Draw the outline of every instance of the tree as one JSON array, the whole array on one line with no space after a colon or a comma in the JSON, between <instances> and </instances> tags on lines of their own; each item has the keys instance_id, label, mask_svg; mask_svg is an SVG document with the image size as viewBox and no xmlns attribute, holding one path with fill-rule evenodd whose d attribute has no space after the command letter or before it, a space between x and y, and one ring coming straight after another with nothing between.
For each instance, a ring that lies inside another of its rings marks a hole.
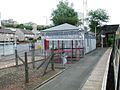
<instances>
[{"instance_id":1,"label":"tree","mask_svg":"<svg viewBox=\"0 0 120 90\"><path fill-rule=\"evenodd\" d=\"M53 27L53 25L46 25L48 26L41 25L37 25L37 30L40 30L38 31L46 29Z\"/></svg>"},{"instance_id":2,"label":"tree","mask_svg":"<svg viewBox=\"0 0 120 90\"><path fill-rule=\"evenodd\" d=\"M70 4L66 1L64 2L62 1L61 0L57 6L57 9L52 12L52 19L51 20L53 21L54 25L59 25L64 23L68 23L73 25L77 25L79 21L77 12L74 12L76 11L72 8L72 4L71 6L67 5Z\"/></svg>"},{"instance_id":3,"label":"tree","mask_svg":"<svg viewBox=\"0 0 120 90\"><path fill-rule=\"evenodd\" d=\"M89 22L89 26L91 30L91 31L95 32L95 28L98 26L102 25L103 22L108 22L109 18L109 17L106 11L102 9L98 9L94 11L92 9L88 14L88 18L87 19Z\"/></svg>"},{"instance_id":4,"label":"tree","mask_svg":"<svg viewBox=\"0 0 120 90\"><path fill-rule=\"evenodd\" d=\"M32 26L24 25L24 28L28 30L32 30L33 29Z\"/></svg>"}]
</instances>

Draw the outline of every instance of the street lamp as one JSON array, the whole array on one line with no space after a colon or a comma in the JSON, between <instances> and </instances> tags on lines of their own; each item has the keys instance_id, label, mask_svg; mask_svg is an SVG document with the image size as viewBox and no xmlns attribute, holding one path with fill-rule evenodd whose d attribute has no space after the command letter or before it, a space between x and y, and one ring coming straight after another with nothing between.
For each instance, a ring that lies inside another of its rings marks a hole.
<instances>
[{"instance_id":1,"label":"street lamp","mask_svg":"<svg viewBox=\"0 0 120 90\"><path fill-rule=\"evenodd\" d=\"M95 28L95 38L96 36L96 26Z\"/></svg>"},{"instance_id":2,"label":"street lamp","mask_svg":"<svg viewBox=\"0 0 120 90\"><path fill-rule=\"evenodd\" d=\"M15 34L14 41L14 45L16 51L17 49L17 36Z\"/></svg>"},{"instance_id":3,"label":"street lamp","mask_svg":"<svg viewBox=\"0 0 120 90\"><path fill-rule=\"evenodd\" d=\"M47 16L42 16L46 19L45 20L46 26L48 23Z\"/></svg>"}]
</instances>

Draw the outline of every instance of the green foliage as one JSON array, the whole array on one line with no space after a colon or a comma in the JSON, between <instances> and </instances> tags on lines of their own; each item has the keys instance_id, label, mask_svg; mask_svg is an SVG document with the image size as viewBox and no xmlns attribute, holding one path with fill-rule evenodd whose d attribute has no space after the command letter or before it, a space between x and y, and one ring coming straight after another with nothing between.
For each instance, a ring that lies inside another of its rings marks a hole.
<instances>
[{"instance_id":1,"label":"green foliage","mask_svg":"<svg viewBox=\"0 0 120 90\"><path fill-rule=\"evenodd\" d=\"M29 25L19 24L13 25L15 24L2 24L2 26L7 27L13 28L17 28L24 29L25 28L27 30L32 30L33 28L33 27ZM54 26L51 25L47 26L41 25L37 25L37 30L40 30L38 31L43 30Z\"/></svg>"},{"instance_id":2,"label":"green foliage","mask_svg":"<svg viewBox=\"0 0 120 90\"><path fill-rule=\"evenodd\" d=\"M29 38L29 41L32 42L36 42L37 40L33 38Z\"/></svg>"},{"instance_id":3,"label":"green foliage","mask_svg":"<svg viewBox=\"0 0 120 90\"><path fill-rule=\"evenodd\" d=\"M79 22L77 11L76 13L73 8L71 7L73 6L69 6L67 1L64 2L62 1L61 0L57 6L57 9L53 11L52 15L52 19L51 20L53 21L54 25L59 25L64 23L68 23L73 25L77 25Z\"/></svg>"},{"instance_id":4,"label":"green foliage","mask_svg":"<svg viewBox=\"0 0 120 90\"><path fill-rule=\"evenodd\" d=\"M37 39L37 40L41 40L41 36L40 35Z\"/></svg>"},{"instance_id":5,"label":"green foliage","mask_svg":"<svg viewBox=\"0 0 120 90\"><path fill-rule=\"evenodd\" d=\"M24 29L24 25L23 24L19 24L18 26L19 28Z\"/></svg>"},{"instance_id":6,"label":"green foliage","mask_svg":"<svg viewBox=\"0 0 120 90\"><path fill-rule=\"evenodd\" d=\"M37 28L37 30L40 30L38 31L43 30L54 26L51 25L47 26L42 25L38 25Z\"/></svg>"},{"instance_id":7,"label":"green foliage","mask_svg":"<svg viewBox=\"0 0 120 90\"><path fill-rule=\"evenodd\" d=\"M32 26L24 26L24 28L26 28L28 30L32 30L33 29Z\"/></svg>"},{"instance_id":8,"label":"green foliage","mask_svg":"<svg viewBox=\"0 0 120 90\"><path fill-rule=\"evenodd\" d=\"M1 25L5 27L14 27L14 25L12 24L5 24L1 22Z\"/></svg>"},{"instance_id":9,"label":"green foliage","mask_svg":"<svg viewBox=\"0 0 120 90\"><path fill-rule=\"evenodd\" d=\"M103 22L108 22L109 18L109 17L106 11L102 9L98 9L94 11L92 9L88 14L89 17L87 19L89 22L89 26L92 32L93 31L94 32L95 31L95 27L100 26L98 25L102 25Z\"/></svg>"},{"instance_id":10,"label":"green foliage","mask_svg":"<svg viewBox=\"0 0 120 90\"><path fill-rule=\"evenodd\" d=\"M108 38L108 46L112 46L113 42L113 35L109 35Z\"/></svg>"},{"instance_id":11,"label":"green foliage","mask_svg":"<svg viewBox=\"0 0 120 90\"><path fill-rule=\"evenodd\" d=\"M45 26L43 25L38 25L37 28L39 30L44 30Z\"/></svg>"},{"instance_id":12,"label":"green foliage","mask_svg":"<svg viewBox=\"0 0 120 90\"><path fill-rule=\"evenodd\" d=\"M108 46L111 46L113 42L113 38L109 37L108 40Z\"/></svg>"},{"instance_id":13,"label":"green foliage","mask_svg":"<svg viewBox=\"0 0 120 90\"><path fill-rule=\"evenodd\" d=\"M29 38L29 41L33 41L33 38Z\"/></svg>"}]
</instances>

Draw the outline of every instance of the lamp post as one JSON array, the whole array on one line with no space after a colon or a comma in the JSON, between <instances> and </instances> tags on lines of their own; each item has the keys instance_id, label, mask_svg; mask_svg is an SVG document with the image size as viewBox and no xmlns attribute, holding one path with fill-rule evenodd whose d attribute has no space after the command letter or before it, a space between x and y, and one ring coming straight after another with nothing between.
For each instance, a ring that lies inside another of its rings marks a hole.
<instances>
[{"instance_id":1,"label":"lamp post","mask_svg":"<svg viewBox=\"0 0 120 90\"><path fill-rule=\"evenodd\" d=\"M47 16L42 16L46 19L45 20L46 26L48 23Z\"/></svg>"},{"instance_id":2,"label":"lamp post","mask_svg":"<svg viewBox=\"0 0 120 90\"><path fill-rule=\"evenodd\" d=\"M6 38L4 31L3 32L3 57L5 54L5 36Z\"/></svg>"},{"instance_id":3,"label":"lamp post","mask_svg":"<svg viewBox=\"0 0 120 90\"><path fill-rule=\"evenodd\" d=\"M14 43L15 50L17 50L17 36L15 34Z\"/></svg>"},{"instance_id":4,"label":"lamp post","mask_svg":"<svg viewBox=\"0 0 120 90\"><path fill-rule=\"evenodd\" d=\"M96 36L96 26L95 28L95 38Z\"/></svg>"}]
</instances>

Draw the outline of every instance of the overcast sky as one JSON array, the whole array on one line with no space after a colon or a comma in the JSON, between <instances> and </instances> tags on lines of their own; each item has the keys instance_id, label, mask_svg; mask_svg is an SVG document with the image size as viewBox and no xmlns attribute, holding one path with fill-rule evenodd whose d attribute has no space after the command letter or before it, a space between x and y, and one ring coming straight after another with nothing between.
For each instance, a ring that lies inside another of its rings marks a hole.
<instances>
[{"instance_id":1,"label":"overcast sky","mask_svg":"<svg viewBox=\"0 0 120 90\"><path fill-rule=\"evenodd\" d=\"M46 24L46 20L47 20L47 24L49 24L50 23L49 18L50 20L51 13L56 7L56 6L60 0L0 0L0 5L1 19L13 19L21 23L24 23L32 21L33 22L39 24ZM119 21L120 13L120 0L87 0L87 5L88 11L92 9L93 10L97 9L98 8L106 9L110 17L110 24L120 24L120 19ZM76 11L82 12L83 10L83 0L68 0L69 2L74 4L74 6L73 6Z\"/></svg>"}]
</instances>

